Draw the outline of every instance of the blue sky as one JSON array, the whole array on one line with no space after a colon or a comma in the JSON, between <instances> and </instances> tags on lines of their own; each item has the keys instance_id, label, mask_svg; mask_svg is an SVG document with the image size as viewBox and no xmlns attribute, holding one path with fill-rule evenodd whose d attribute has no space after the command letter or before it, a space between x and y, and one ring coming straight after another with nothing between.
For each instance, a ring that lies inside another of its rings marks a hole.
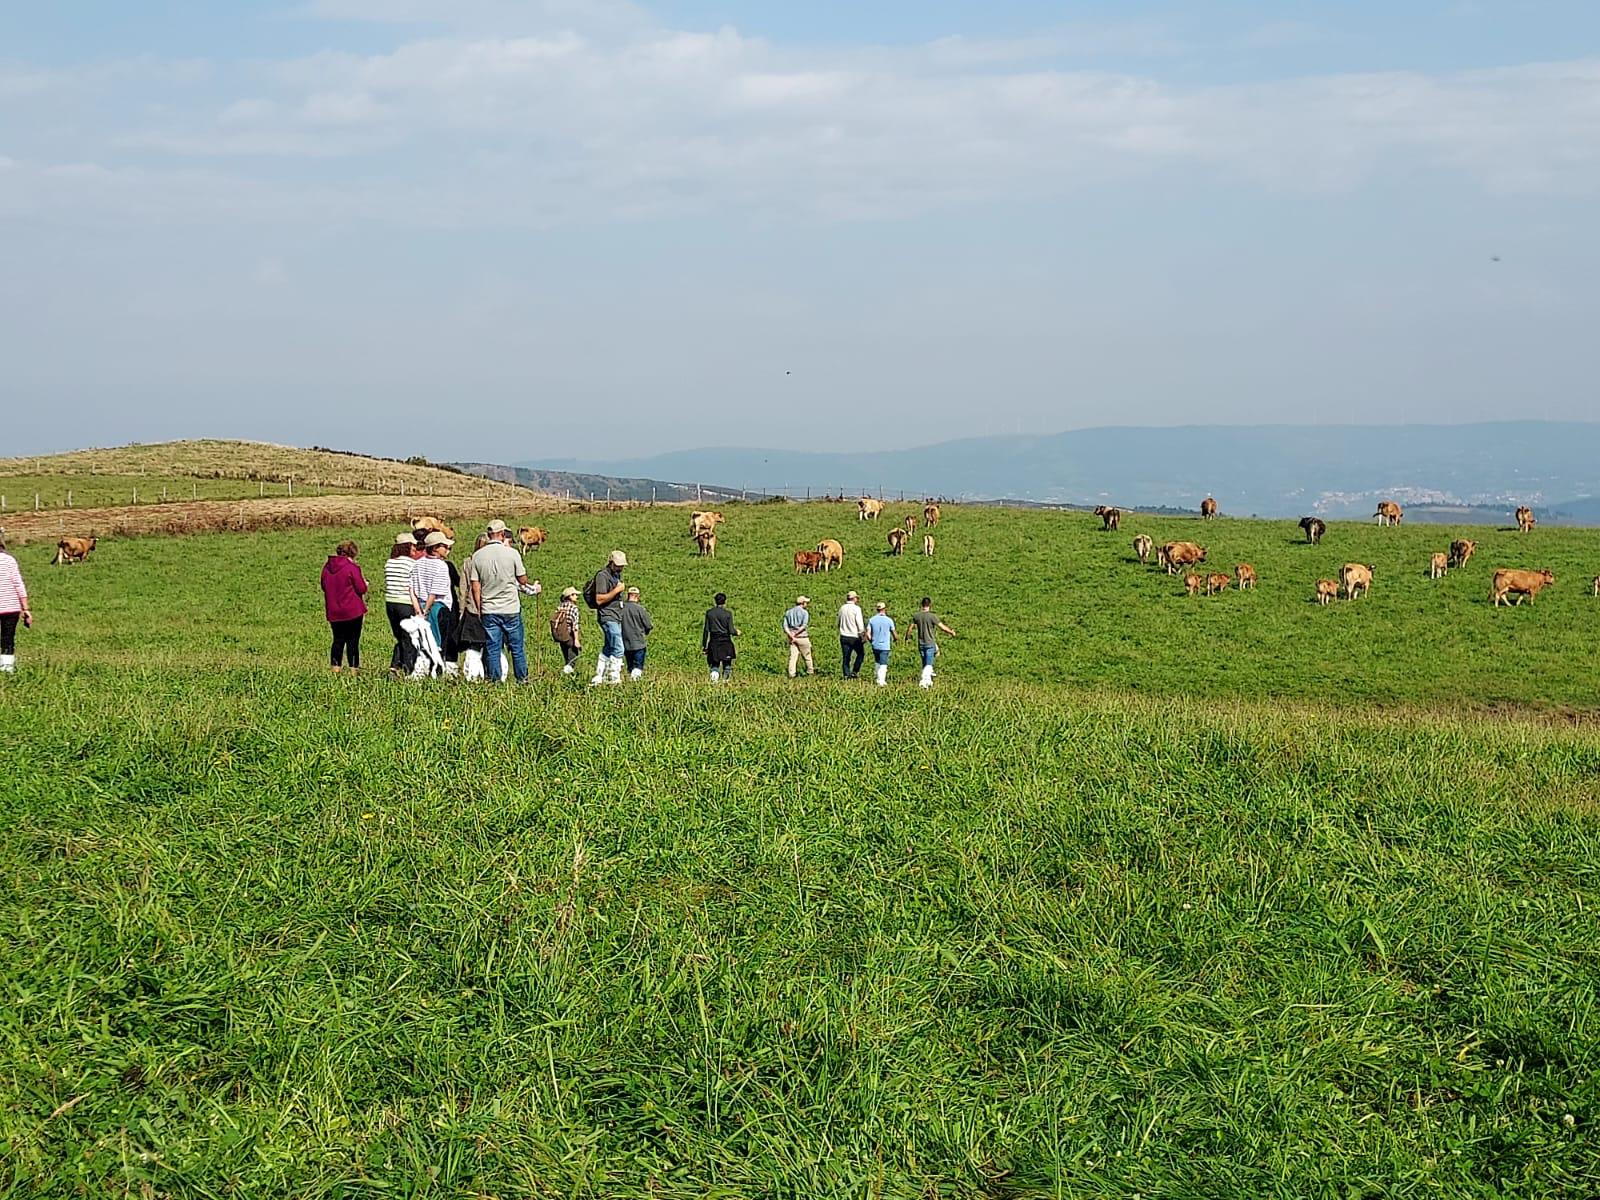
<instances>
[{"instance_id":1,"label":"blue sky","mask_svg":"<svg viewBox=\"0 0 1600 1200\"><path fill-rule=\"evenodd\" d=\"M445 458L620 457L705 443L856 447L1111 423L1414 421L1594 415L1590 320L1600 289L1591 216L1600 186L1600 5L1560 2L1093 4L893 2L740 5L714 0L314 0L58 2L0 9L0 375L8 400L6 454L179 436L244 436Z\"/></svg>"}]
</instances>

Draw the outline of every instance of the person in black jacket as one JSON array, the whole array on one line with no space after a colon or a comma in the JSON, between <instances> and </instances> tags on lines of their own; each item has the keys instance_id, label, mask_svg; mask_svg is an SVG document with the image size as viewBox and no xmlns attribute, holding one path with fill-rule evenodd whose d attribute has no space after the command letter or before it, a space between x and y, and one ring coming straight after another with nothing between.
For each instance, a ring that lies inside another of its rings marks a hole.
<instances>
[{"instance_id":1,"label":"person in black jacket","mask_svg":"<svg viewBox=\"0 0 1600 1200\"><path fill-rule=\"evenodd\" d=\"M706 655L712 684L730 676L736 652L733 639L739 635L730 610L726 606L726 595L719 592L714 597L714 605L705 614L702 636L702 648Z\"/></svg>"}]
</instances>

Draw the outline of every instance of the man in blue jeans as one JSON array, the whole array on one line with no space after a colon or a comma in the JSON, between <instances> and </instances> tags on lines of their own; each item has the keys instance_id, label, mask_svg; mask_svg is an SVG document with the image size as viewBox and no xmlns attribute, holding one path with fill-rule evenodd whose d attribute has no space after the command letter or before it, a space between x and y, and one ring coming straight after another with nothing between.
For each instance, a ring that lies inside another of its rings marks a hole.
<instances>
[{"instance_id":1,"label":"man in blue jeans","mask_svg":"<svg viewBox=\"0 0 1600 1200\"><path fill-rule=\"evenodd\" d=\"M491 683L501 680L501 643L509 650L514 674L519 683L526 683L528 676L521 598L521 593L538 594L539 585L528 581L522 557L510 544L510 534L504 521L493 520L487 528L488 543L472 555L470 573L474 603L481 615L485 634L485 673Z\"/></svg>"},{"instance_id":2,"label":"man in blue jeans","mask_svg":"<svg viewBox=\"0 0 1600 1200\"><path fill-rule=\"evenodd\" d=\"M620 683L625 657L625 647L622 629L622 613L625 590L622 576L628 562L624 551L614 550L609 554L607 563L595 576L590 585L592 602L603 636L603 643L599 653L596 673L590 684L597 685L603 682Z\"/></svg>"},{"instance_id":3,"label":"man in blue jeans","mask_svg":"<svg viewBox=\"0 0 1600 1200\"><path fill-rule=\"evenodd\" d=\"M934 666L939 653L936 634L940 632L952 637L957 636L954 630L942 621L931 609L931 598L924 596L921 601L921 609L912 619L917 635L922 664L922 670L919 685L924 688L931 687L935 673Z\"/></svg>"},{"instance_id":4,"label":"man in blue jeans","mask_svg":"<svg viewBox=\"0 0 1600 1200\"><path fill-rule=\"evenodd\" d=\"M898 639L896 624L887 613L887 603L879 601L876 605L875 615L867 622L866 630L874 657L875 667L875 683L880 687L886 685L892 643Z\"/></svg>"}]
</instances>

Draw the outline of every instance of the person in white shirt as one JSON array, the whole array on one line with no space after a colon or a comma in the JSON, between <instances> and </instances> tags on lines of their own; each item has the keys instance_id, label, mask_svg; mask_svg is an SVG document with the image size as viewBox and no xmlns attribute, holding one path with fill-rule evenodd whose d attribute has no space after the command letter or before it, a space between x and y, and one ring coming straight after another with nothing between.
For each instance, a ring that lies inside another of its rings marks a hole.
<instances>
[{"instance_id":1,"label":"person in white shirt","mask_svg":"<svg viewBox=\"0 0 1600 1200\"><path fill-rule=\"evenodd\" d=\"M843 678L852 679L857 677L864 662L866 622L856 591L849 591L838 615L838 627L842 658Z\"/></svg>"}]
</instances>

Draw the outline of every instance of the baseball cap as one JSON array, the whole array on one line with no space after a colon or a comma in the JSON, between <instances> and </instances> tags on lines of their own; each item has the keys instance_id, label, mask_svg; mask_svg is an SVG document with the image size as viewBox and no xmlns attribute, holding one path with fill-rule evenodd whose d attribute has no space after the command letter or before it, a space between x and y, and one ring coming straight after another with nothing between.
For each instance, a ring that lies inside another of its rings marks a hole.
<instances>
[{"instance_id":1,"label":"baseball cap","mask_svg":"<svg viewBox=\"0 0 1600 1200\"><path fill-rule=\"evenodd\" d=\"M394 541L394 545L399 546L407 546L415 544L416 540L415 535L413 531L407 530L396 535Z\"/></svg>"},{"instance_id":2,"label":"baseball cap","mask_svg":"<svg viewBox=\"0 0 1600 1200\"><path fill-rule=\"evenodd\" d=\"M613 550L608 557L609 564L614 566L627 567L627 558L624 552L620 550Z\"/></svg>"},{"instance_id":3,"label":"baseball cap","mask_svg":"<svg viewBox=\"0 0 1600 1200\"><path fill-rule=\"evenodd\" d=\"M799 595L796 600L796 604L806 604L810 602L810 598L804 595Z\"/></svg>"},{"instance_id":4,"label":"baseball cap","mask_svg":"<svg viewBox=\"0 0 1600 1200\"><path fill-rule=\"evenodd\" d=\"M640 594L640 588L637 586L630 586L627 590L626 595L636 595Z\"/></svg>"},{"instance_id":5,"label":"baseball cap","mask_svg":"<svg viewBox=\"0 0 1600 1200\"><path fill-rule=\"evenodd\" d=\"M858 593L852 590L852 591L847 592L847 600L854 601L859 599Z\"/></svg>"},{"instance_id":6,"label":"baseball cap","mask_svg":"<svg viewBox=\"0 0 1600 1200\"><path fill-rule=\"evenodd\" d=\"M884 601L880 601L876 603L876 610L886 610L887 605Z\"/></svg>"},{"instance_id":7,"label":"baseball cap","mask_svg":"<svg viewBox=\"0 0 1600 1200\"><path fill-rule=\"evenodd\" d=\"M494 519L489 522L485 530L491 534L503 533L507 531L508 527L504 521L499 519Z\"/></svg>"},{"instance_id":8,"label":"baseball cap","mask_svg":"<svg viewBox=\"0 0 1600 1200\"><path fill-rule=\"evenodd\" d=\"M449 538L443 533L439 531L429 532L424 540L424 546L430 548L440 545L453 546L453 540Z\"/></svg>"}]
</instances>

